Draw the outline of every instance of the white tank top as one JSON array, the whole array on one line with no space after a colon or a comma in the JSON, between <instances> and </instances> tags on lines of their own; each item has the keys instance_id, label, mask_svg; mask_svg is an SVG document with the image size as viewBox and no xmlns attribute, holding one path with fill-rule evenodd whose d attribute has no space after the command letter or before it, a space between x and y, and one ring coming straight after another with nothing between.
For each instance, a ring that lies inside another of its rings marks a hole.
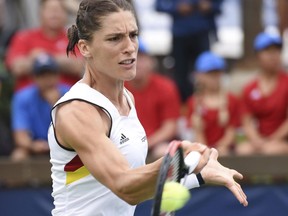
<instances>
[{"instance_id":1,"label":"white tank top","mask_svg":"<svg viewBox=\"0 0 288 216\"><path fill-rule=\"evenodd\" d=\"M65 102L73 100L81 100L99 107L108 115L112 122L109 137L125 157L132 168L136 168L145 165L145 161L147 153L148 146L145 132L141 124L138 119L134 105L126 90L124 90L124 94L131 108L128 116L121 116L116 108L111 101L99 92L91 88L86 84L77 82L54 106L51 113L52 123L49 128L48 135L48 140L50 148L50 161L52 165L51 172L52 170L53 190L52 195L54 198L54 203L55 207L52 211L52 215L57 216L115 216L130 216L134 215L135 207L130 205L118 197L106 187L100 183L90 174L81 161L76 152L65 148L58 143L54 133L55 117L55 113L58 105ZM81 127L76 125L74 127Z\"/></svg>"}]
</instances>

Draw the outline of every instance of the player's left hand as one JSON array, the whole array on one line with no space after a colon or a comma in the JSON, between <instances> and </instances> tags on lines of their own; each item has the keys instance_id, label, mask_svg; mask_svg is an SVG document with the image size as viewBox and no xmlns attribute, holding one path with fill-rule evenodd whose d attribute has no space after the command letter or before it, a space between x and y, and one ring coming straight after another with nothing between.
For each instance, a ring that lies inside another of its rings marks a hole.
<instances>
[{"instance_id":1,"label":"player's left hand","mask_svg":"<svg viewBox=\"0 0 288 216\"><path fill-rule=\"evenodd\" d=\"M235 170L225 167L218 162L218 153L216 149L212 148L209 160L206 166L202 169L201 174L203 178L206 183L211 184L222 185L228 188L234 195L238 200L239 202L245 206L249 205L248 204L247 197L241 187L234 179L234 178L241 179L243 178L242 174L241 174Z\"/></svg>"}]
</instances>

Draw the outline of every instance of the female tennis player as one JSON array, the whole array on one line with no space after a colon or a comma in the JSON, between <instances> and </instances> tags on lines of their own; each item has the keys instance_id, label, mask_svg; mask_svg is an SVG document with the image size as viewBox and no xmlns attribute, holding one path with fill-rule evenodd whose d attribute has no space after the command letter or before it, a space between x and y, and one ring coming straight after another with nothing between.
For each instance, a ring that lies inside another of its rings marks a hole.
<instances>
[{"instance_id":1,"label":"female tennis player","mask_svg":"<svg viewBox=\"0 0 288 216\"><path fill-rule=\"evenodd\" d=\"M156 182L162 159L145 166L145 160L147 152L147 141L145 132L137 117L134 105L133 96L123 87L125 81L135 78L138 46L138 29L133 8L126 0L84 0L80 4L75 25L68 30L69 37L68 52L73 52L77 46L86 61L84 75L82 79L71 88L69 92L56 103L52 111L52 123L49 129L48 134L52 167L53 193L55 208L52 212L53 215L79 215L83 216L98 215L112 216L110 215L133 216L136 204L152 198L155 191ZM246 197L240 186L234 181L234 177L239 178L243 177L240 173L221 166L215 158L215 153L205 146L200 144L182 141L185 156L191 151L198 151L203 155L196 170L200 170L205 181L227 186L243 205L247 205Z\"/></svg>"}]
</instances>

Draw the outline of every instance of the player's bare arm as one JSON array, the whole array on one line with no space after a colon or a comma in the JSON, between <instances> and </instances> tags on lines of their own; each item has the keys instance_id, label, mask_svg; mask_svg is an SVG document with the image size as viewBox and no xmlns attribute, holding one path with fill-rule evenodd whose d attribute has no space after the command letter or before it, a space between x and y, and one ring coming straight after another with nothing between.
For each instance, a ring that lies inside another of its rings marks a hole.
<instances>
[{"instance_id":1,"label":"player's bare arm","mask_svg":"<svg viewBox=\"0 0 288 216\"><path fill-rule=\"evenodd\" d=\"M76 151L86 167L95 178L114 192L114 193L127 202L131 204L136 204L152 197L155 189L154 188L156 181L158 172L161 164L161 160L155 162L155 163L136 169L130 169L128 162L107 136L110 121L106 114L95 107L87 103L78 101L73 101L67 106L63 105L57 112L56 133L57 137L61 144ZM86 125L85 129L77 127L77 125Z\"/></svg>"},{"instance_id":2,"label":"player's bare arm","mask_svg":"<svg viewBox=\"0 0 288 216\"><path fill-rule=\"evenodd\" d=\"M159 170L161 165L162 159L142 167L135 169L131 169L126 159L125 158L107 136L110 121L106 114L95 107L87 103L79 101L74 101L69 103L69 106L62 105L57 112L56 131L57 138L61 144L68 148L74 149L79 155L83 163L90 172L96 179L109 188L118 196L130 204L136 204L151 198L154 194ZM203 149L203 147L195 145L195 149L188 144L185 145L189 146L189 150ZM77 127L77 125L86 125L85 129Z\"/></svg>"}]
</instances>

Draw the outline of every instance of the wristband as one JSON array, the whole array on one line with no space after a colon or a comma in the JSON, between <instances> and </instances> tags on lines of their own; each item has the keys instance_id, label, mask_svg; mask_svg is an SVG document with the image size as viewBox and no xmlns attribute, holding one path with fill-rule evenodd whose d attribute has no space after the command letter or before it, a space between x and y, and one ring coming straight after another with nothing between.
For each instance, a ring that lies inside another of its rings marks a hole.
<instances>
[{"instance_id":1,"label":"wristband","mask_svg":"<svg viewBox=\"0 0 288 216\"><path fill-rule=\"evenodd\" d=\"M199 181L195 174L193 173L191 174L186 177L181 179L180 183L184 185L184 186L190 190L190 189L200 187Z\"/></svg>"},{"instance_id":2,"label":"wristband","mask_svg":"<svg viewBox=\"0 0 288 216\"><path fill-rule=\"evenodd\" d=\"M201 174L202 173L198 173L196 176L196 177L198 181L200 186L204 184L205 184L205 182Z\"/></svg>"}]
</instances>

